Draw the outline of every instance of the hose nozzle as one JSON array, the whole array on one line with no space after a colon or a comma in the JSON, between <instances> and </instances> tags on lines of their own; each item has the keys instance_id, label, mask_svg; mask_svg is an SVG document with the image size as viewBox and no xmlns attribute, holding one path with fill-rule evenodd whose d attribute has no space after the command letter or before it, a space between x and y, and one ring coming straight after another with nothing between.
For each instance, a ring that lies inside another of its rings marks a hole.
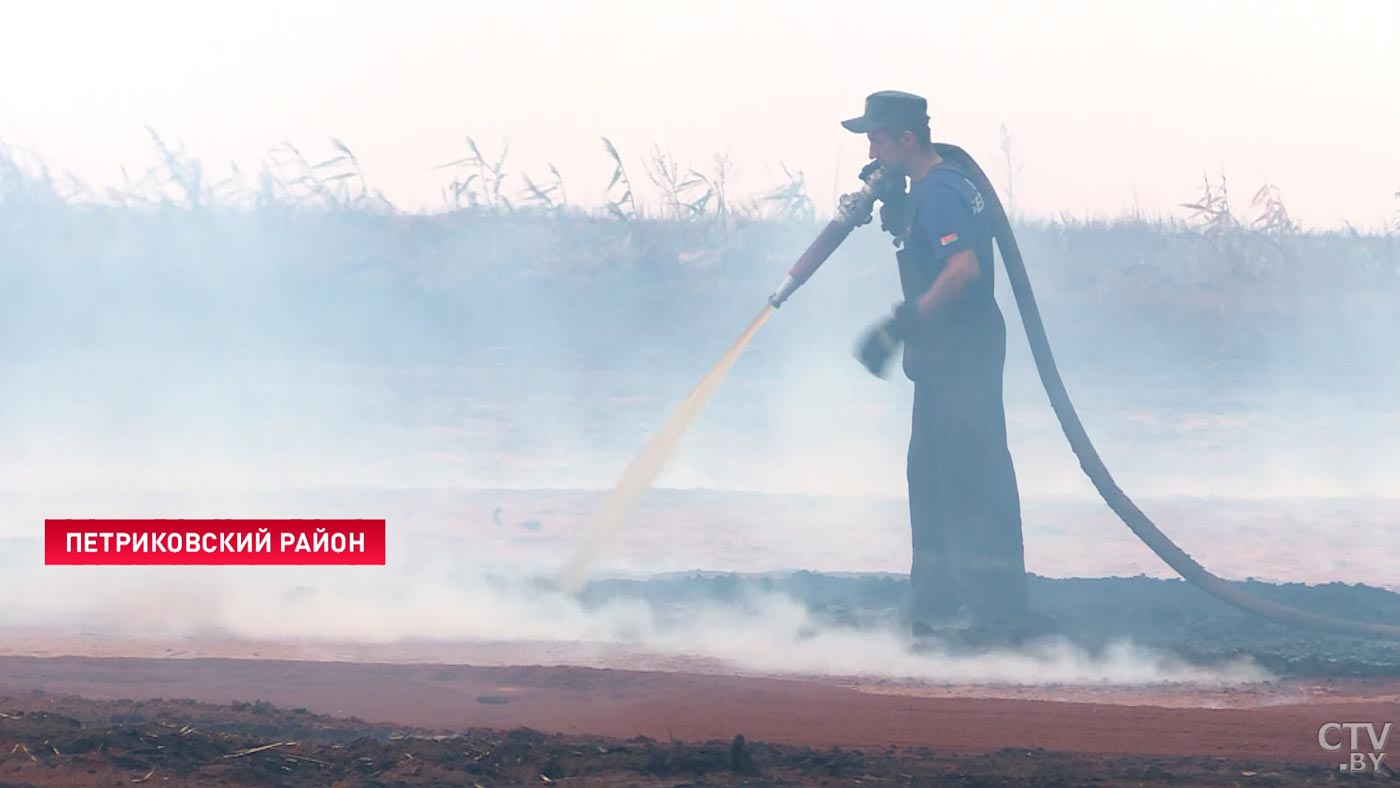
<instances>
[{"instance_id":1,"label":"hose nozzle","mask_svg":"<svg viewBox=\"0 0 1400 788\"><path fill-rule=\"evenodd\" d=\"M791 294L797 290L799 283L791 274L785 276L776 290L769 296L768 301L775 309L780 307L788 298Z\"/></svg>"}]
</instances>

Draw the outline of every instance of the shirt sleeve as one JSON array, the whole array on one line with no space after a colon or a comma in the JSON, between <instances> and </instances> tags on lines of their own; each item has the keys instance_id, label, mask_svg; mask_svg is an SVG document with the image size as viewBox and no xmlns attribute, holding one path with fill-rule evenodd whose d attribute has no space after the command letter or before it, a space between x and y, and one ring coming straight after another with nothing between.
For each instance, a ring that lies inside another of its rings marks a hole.
<instances>
[{"instance_id":1,"label":"shirt sleeve","mask_svg":"<svg viewBox=\"0 0 1400 788\"><path fill-rule=\"evenodd\" d=\"M957 191L947 186L935 185L922 193L918 201L915 231L921 234L936 261L943 261L962 250L973 248L971 208Z\"/></svg>"}]
</instances>

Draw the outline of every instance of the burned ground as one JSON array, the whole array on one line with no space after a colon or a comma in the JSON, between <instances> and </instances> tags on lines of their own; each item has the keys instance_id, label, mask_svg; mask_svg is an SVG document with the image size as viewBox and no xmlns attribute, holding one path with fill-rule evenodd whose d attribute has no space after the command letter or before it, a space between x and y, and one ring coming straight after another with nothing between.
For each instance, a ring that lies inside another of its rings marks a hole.
<instances>
[{"instance_id":1,"label":"burned ground","mask_svg":"<svg viewBox=\"0 0 1400 788\"><path fill-rule=\"evenodd\" d=\"M371 725L362 721L283 709L265 703L216 705L179 701L95 701L36 693L0 698L0 785L4 788L149 784L171 786L495 786L560 784L574 786L713 786L816 785L985 786L1019 784L1045 786L1120 785L1305 785L1333 783L1333 772L1324 766L1200 757L1059 754L1039 749L1008 748L983 754L960 755L916 747L872 749L813 748L742 740L691 742L550 735L527 729L439 731Z\"/></svg>"},{"instance_id":2,"label":"burned ground","mask_svg":"<svg viewBox=\"0 0 1400 788\"><path fill-rule=\"evenodd\" d=\"M1148 578L1047 578L1031 575L1030 591L1040 633L1060 635L1091 651L1123 638L1195 661L1248 656L1279 676L1400 677L1400 643L1285 628L1228 606L1183 581ZM623 596L643 597L656 607L675 615L711 600L740 604L749 595L777 592L792 595L825 621L856 627L895 623L908 578L895 575L835 575L801 571L783 575L689 574L639 580L608 580L591 583L586 598L595 603ZM1243 587L1258 596L1307 611L1371 622L1400 623L1400 594L1369 586L1334 583L1319 585L1244 582Z\"/></svg>"}]
</instances>

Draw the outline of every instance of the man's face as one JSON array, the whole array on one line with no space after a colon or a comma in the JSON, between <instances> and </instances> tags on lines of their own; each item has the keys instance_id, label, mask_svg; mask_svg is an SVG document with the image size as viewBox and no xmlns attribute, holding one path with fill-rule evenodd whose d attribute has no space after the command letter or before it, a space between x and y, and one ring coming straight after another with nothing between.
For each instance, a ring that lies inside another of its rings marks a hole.
<instances>
[{"instance_id":1,"label":"man's face","mask_svg":"<svg viewBox=\"0 0 1400 788\"><path fill-rule=\"evenodd\" d=\"M878 160L887 173L897 176L907 174L912 161L912 157L916 147L913 133L909 131L891 132L884 130L876 130L868 133L869 149L869 158Z\"/></svg>"}]
</instances>

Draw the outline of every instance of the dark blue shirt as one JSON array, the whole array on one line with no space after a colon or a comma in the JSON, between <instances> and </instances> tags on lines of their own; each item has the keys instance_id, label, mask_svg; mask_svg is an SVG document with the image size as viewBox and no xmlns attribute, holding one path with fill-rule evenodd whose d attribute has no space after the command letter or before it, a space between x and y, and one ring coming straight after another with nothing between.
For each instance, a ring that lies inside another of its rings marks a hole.
<instances>
[{"instance_id":1,"label":"dark blue shirt","mask_svg":"<svg viewBox=\"0 0 1400 788\"><path fill-rule=\"evenodd\" d=\"M926 293L953 255L970 248L976 255L980 275L943 311L922 321L906 339L903 371L914 381L989 380L999 378L1005 343L1005 325L993 296L994 272L992 215L981 192L954 163L944 160L918 181L912 183L905 216L904 248L898 254L900 279L906 301L916 300Z\"/></svg>"},{"instance_id":2,"label":"dark blue shirt","mask_svg":"<svg viewBox=\"0 0 1400 788\"><path fill-rule=\"evenodd\" d=\"M911 228L905 237L905 246L912 254L914 271L901 271L906 299L915 299L923 295L942 271L951 255L970 248L975 252L981 274L961 297L963 301L991 300L993 292L993 236L990 214L982 194L958 166L945 159L921 179L911 184L910 197L906 204L906 227Z\"/></svg>"}]
</instances>

